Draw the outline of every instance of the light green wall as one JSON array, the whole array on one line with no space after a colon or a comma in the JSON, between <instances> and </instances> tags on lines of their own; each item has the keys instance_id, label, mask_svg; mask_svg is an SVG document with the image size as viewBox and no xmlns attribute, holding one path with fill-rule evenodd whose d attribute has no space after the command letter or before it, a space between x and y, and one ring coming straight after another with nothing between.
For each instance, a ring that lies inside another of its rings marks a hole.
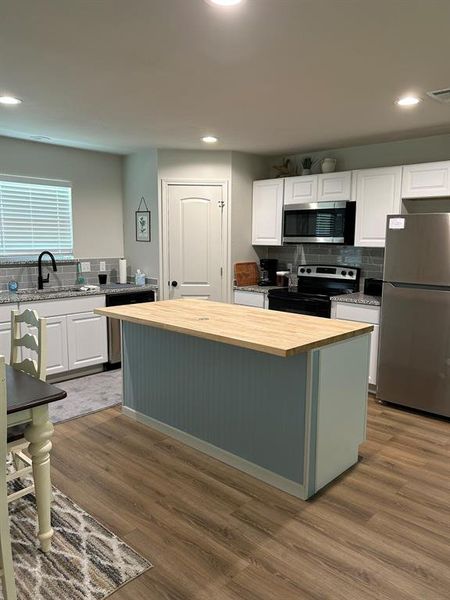
<instances>
[{"instance_id":1,"label":"light green wall","mask_svg":"<svg viewBox=\"0 0 450 600\"><path fill-rule=\"evenodd\" d=\"M301 159L310 155L314 160L326 157L337 158L336 170L343 171L357 169L391 166L446 160L450 160L450 135L448 134L398 141L339 148L291 155L285 155L292 160L291 168L294 169L296 165L300 163ZM273 165L280 164L281 158L278 156L269 158L267 176L274 176ZM319 173L319 166L314 170Z\"/></svg>"},{"instance_id":2,"label":"light green wall","mask_svg":"<svg viewBox=\"0 0 450 600\"><path fill-rule=\"evenodd\" d=\"M159 216L158 205L158 155L157 150L151 149L128 155L124 160L123 212L123 220L125 255L127 259L128 275L133 275L139 267L149 277L158 278L159 270L159 227L158 220ZM138 208L142 196L144 197L151 213L151 242L137 242L135 232L135 212Z\"/></svg>"},{"instance_id":3,"label":"light green wall","mask_svg":"<svg viewBox=\"0 0 450 600\"><path fill-rule=\"evenodd\" d=\"M5 137L0 137L0 174L4 174L53 179L62 179L72 181L72 192L74 241L74 255L79 258L97 258L119 257L123 255L122 190L122 156L71 148Z\"/></svg>"}]
</instances>

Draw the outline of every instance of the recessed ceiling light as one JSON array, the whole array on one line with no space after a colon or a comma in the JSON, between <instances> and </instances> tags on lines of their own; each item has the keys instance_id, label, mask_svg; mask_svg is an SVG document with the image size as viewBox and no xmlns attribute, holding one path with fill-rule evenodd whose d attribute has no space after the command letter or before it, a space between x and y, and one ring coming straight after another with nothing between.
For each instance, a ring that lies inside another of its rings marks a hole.
<instances>
[{"instance_id":1,"label":"recessed ceiling light","mask_svg":"<svg viewBox=\"0 0 450 600\"><path fill-rule=\"evenodd\" d=\"M220 6L232 6L237 5L243 2L243 0L205 0L210 4Z\"/></svg>"},{"instance_id":2,"label":"recessed ceiling light","mask_svg":"<svg viewBox=\"0 0 450 600\"><path fill-rule=\"evenodd\" d=\"M17 105L22 103L22 100L16 97L5 95L1 96L0 97L0 104L7 105Z\"/></svg>"},{"instance_id":3,"label":"recessed ceiling light","mask_svg":"<svg viewBox=\"0 0 450 600\"><path fill-rule=\"evenodd\" d=\"M211 144L216 143L218 142L218 138L214 136L204 136L201 140L205 143Z\"/></svg>"},{"instance_id":4,"label":"recessed ceiling light","mask_svg":"<svg viewBox=\"0 0 450 600\"><path fill-rule=\"evenodd\" d=\"M421 99L417 97L413 96L405 96L400 98L395 102L400 106L412 106L416 105L421 102Z\"/></svg>"}]
</instances>

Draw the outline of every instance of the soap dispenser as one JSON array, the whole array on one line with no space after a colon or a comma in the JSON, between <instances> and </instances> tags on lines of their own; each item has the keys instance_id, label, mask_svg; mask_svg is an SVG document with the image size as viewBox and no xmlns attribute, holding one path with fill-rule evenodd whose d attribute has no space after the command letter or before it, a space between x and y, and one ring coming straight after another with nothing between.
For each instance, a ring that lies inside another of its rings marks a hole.
<instances>
[{"instance_id":1,"label":"soap dispenser","mask_svg":"<svg viewBox=\"0 0 450 600\"><path fill-rule=\"evenodd\" d=\"M137 286L141 286L145 285L146 275L139 269L137 269L135 276L135 283Z\"/></svg>"}]
</instances>

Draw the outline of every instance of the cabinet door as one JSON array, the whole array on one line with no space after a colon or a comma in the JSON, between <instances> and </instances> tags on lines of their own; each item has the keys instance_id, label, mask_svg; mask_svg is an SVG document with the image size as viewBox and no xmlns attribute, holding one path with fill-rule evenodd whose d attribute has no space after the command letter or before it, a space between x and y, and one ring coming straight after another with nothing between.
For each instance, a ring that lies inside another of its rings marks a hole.
<instances>
[{"instance_id":1,"label":"cabinet door","mask_svg":"<svg viewBox=\"0 0 450 600\"><path fill-rule=\"evenodd\" d=\"M11 326L10 321L6 322L0 323L0 355L4 356L6 364L9 364L10 360L11 335Z\"/></svg>"},{"instance_id":2,"label":"cabinet door","mask_svg":"<svg viewBox=\"0 0 450 600\"><path fill-rule=\"evenodd\" d=\"M414 165L408 165L403 167L402 194L402 198L416 198L439 197L450 195L450 160L443 162L439 162Z\"/></svg>"},{"instance_id":3,"label":"cabinet door","mask_svg":"<svg viewBox=\"0 0 450 600\"><path fill-rule=\"evenodd\" d=\"M283 205L284 183L284 179L276 179L272 180L267 180L255 181L253 187L253 207L252 230L252 244L255 245L277 246L282 244L282 227Z\"/></svg>"},{"instance_id":4,"label":"cabinet door","mask_svg":"<svg viewBox=\"0 0 450 600\"><path fill-rule=\"evenodd\" d=\"M81 368L103 363L107 361L107 339L106 318L91 312L67 315L68 362L70 370Z\"/></svg>"},{"instance_id":5,"label":"cabinet door","mask_svg":"<svg viewBox=\"0 0 450 600\"><path fill-rule=\"evenodd\" d=\"M351 186L352 174L349 170L349 172L320 174L318 177L318 201L349 201L351 197Z\"/></svg>"},{"instance_id":6,"label":"cabinet door","mask_svg":"<svg viewBox=\"0 0 450 600\"><path fill-rule=\"evenodd\" d=\"M375 386L377 378L378 349L379 339L380 306L362 305L340 302L332 302L331 317L338 319L372 324L374 328L371 334L370 359L369 366L369 383Z\"/></svg>"},{"instance_id":7,"label":"cabinet door","mask_svg":"<svg viewBox=\"0 0 450 600\"><path fill-rule=\"evenodd\" d=\"M356 213L355 246L370 247L384 247L387 215L392 214L397 214L401 212L401 185L402 167L390 167L357 171L354 174L356 181L355 185Z\"/></svg>"},{"instance_id":8,"label":"cabinet door","mask_svg":"<svg viewBox=\"0 0 450 600\"><path fill-rule=\"evenodd\" d=\"M380 325L373 325L374 329L371 335L370 356L369 369L369 383L375 386L377 381L377 375L378 353L379 337L379 333Z\"/></svg>"},{"instance_id":9,"label":"cabinet door","mask_svg":"<svg viewBox=\"0 0 450 600\"><path fill-rule=\"evenodd\" d=\"M286 178L285 181L285 185L284 204L287 205L317 202L318 194L318 175L311 175L307 176L302 176Z\"/></svg>"},{"instance_id":10,"label":"cabinet door","mask_svg":"<svg viewBox=\"0 0 450 600\"><path fill-rule=\"evenodd\" d=\"M234 290L234 303L236 304L255 307L264 308L266 294L259 292L255 292L239 290Z\"/></svg>"},{"instance_id":11,"label":"cabinet door","mask_svg":"<svg viewBox=\"0 0 450 600\"><path fill-rule=\"evenodd\" d=\"M54 317L46 317L47 327L47 365L46 374L50 375L58 373L65 372L69 369L68 362L67 335L67 318L64 316L56 316ZM36 358L36 354L25 348L21 348L22 358ZM37 335L37 329L33 327L29 327L23 324L22 327L22 335L27 331L33 335Z\"/></svg>"}]
</instances>

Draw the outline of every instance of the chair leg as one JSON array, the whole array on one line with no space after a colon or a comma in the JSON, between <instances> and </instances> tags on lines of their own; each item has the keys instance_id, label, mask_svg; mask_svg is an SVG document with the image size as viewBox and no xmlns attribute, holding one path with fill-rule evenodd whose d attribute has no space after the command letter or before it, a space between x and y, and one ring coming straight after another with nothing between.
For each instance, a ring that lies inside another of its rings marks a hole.
<instances>
[{"instance_id":1,"label":"chair leg","mask_svg":"<svg viewBox=\"0 0 450 600\"><path fill-rule=\"evenodd\" d=\"M54 533L51 524L51 511L52 493L50 471L50 454L52 446L50 439L53 433L53 426L48 417L48 407L46 405L33 409L32 423L28 426L25 432L25 437L30 444L29 451L32 459L32 463L35 491L35 495L38 515L39 529L38 537L40 541L41 548L44 553L48 553L51 548L51 541Z\"/></svg>"},{"instance_id":2,"label":"chair leg","mask_svg":"<svg viewBox=\"0 0 450 600\"><path fill-rule=\"evenodd\" d=\"M5 498L0 510L0 550L2 573L2 583L3 595L5 600L16 600L17 598L16 590L12 557L10 533L10 527L8 513L8 509Z\"/></svg>"}]
</instances>

